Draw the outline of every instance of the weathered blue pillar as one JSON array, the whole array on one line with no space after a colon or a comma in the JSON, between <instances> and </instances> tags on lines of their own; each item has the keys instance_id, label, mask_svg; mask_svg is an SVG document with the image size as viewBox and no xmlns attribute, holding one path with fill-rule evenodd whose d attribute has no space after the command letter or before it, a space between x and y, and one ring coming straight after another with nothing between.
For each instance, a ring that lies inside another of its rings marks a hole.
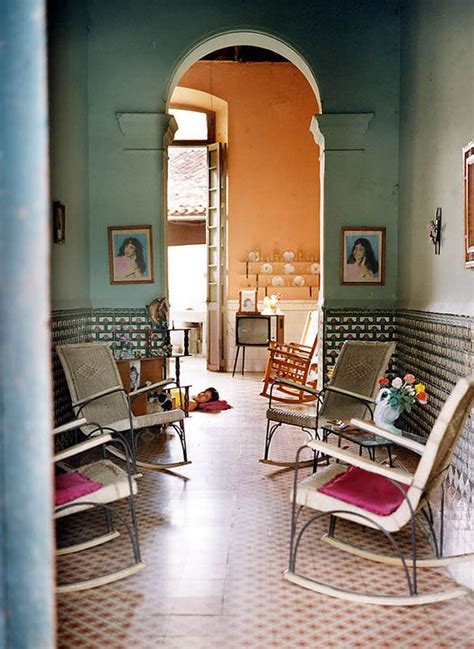
<instances>
[{"instance_id":1,"label":"weathered blue pillar","mask_svg":"<svg viewBox=\"0 0 474 649\"><path fill-rule=\"evenodd\" d=\"M51 409L49 309L49 216L47 140L45 0L3 0L0 6L1 30L0 71L1 87L0 154L1 175L0 192L1 209L0 268L0 532L0 646L12 649L48 649L55 646L52 555L51 490Z\"/></svg>"}]
</instances>

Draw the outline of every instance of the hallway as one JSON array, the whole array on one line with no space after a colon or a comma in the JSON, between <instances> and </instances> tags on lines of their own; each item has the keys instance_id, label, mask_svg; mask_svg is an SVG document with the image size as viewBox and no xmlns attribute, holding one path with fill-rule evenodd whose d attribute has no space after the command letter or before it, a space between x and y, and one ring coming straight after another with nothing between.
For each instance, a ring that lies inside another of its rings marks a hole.
<instances>
[{"instance_id":1,"label":"hallway","mask_svg":"<svg viewBox=\"0 0 474 649\"><path fill-rule=\"evenodd\" d=\"M181 649L239 649L360 647L366 649L386 647L463 648L474 647L474 618L472 604L467 598L430 606L405 608L362 606L308 592L281 579L287 562L289 536L291 471L278 471L258 463L263 449L267 400L259 397L261 375L235 376L204 372L202 359L189 358L182 362L182 383L193 383L192 393L213 385L234 409L215 414L195 411L186 422L188 445L192 464L174 474L146 472L140 481L137 502L143 559L148 566L135 577L95 590L61 596L58 602L59 648L82 649L151 649L158 647ZM315 551L307 545L301 551L301 558L308 557L310 570L315 553L325 579L374 591L406 588L399 571L358 560L319 543L322 527L314 528ZM449 580L445 575L420 572L420 591L432 589ZM113 561L112 552L120 552L120 540L97 552L99 562ZM61 578L70 578L74 572L71 558L61 557ZM287 456L291 458L298 443L293 435L286 448ZM342 534L348 529L355 539L355 525L341 525ZM95 559L87 559L87 569L94 571ZM365 542L372 533L363 531ZM83 562L87 552L78 557Z\"/></svg>"}]
</instances>

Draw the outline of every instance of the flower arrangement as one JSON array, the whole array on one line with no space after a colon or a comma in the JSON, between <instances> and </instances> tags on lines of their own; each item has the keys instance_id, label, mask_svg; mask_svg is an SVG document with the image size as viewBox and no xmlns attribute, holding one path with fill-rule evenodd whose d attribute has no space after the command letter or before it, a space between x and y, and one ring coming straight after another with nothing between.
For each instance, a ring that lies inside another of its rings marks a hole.
<instances>
[{"instance_id":1,"label":"flower arrangement","mask_svg":"<svg viewBox=\"0 0 474 649\"><path fill-rule=\"evenodd\" d=\"M391 380L385 377L378 380L379 385L388 391L386 402L391 406L402 411L410 412L413 404L418 402L423 405L427 403L428 399L425 385L421 383L415 383L416 379L413 374L407 373L403 378L395 377Z\"/></svg>"},{"instance_id":2,"label":"flower arrangement","mask_svg":"<svg viewBox=\"0 0 474 649\"><path fill-rule=\"evenodd\" d=\"M420 383L416 383L416 377L412 374L406 374L403 378L395 377L391 379L387 378L382 378L378 380L380 389L375 400L376 406L374 412L374 421L377 426L385 430L399 434L403 432L393 425L403 411L410 412L411 408L414 403L426 404L428 399L424 384Z\"/></svg>"},{"instance_id":3,"label":"flower arrangement","mask_svg":"<svg viewBox=\"0 0 474 649\"><path fill-rule=\"evenodd\" d=\"M281 294L279 293L277 294L273 294L269 296L264 296L263 301L264 309L262 313L264 315L282 315L278 305L281 298Z\"/></svg>"}]
</instances>

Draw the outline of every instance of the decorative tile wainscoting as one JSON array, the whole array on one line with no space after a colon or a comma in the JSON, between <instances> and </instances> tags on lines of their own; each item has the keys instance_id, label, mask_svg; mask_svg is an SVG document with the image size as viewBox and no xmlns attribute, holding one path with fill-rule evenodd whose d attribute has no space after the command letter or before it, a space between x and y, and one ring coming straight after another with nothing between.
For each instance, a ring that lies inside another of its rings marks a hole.
<instances>
[{"instance_id":1,"label":"decorative tile wainscoting","mask_svg":"<svg viewBox=\"0 0 474 649\"><path fill-rule=\"evenodd\" d=\"M391 310L374 309L369 311L354 309L323 309L323 368L324 376L327 376L327 371L334 366L341 347L345 340L388 341L394 340L395 334L395 312Z\"/></svg>"},{"instance_id":2,"label":"decorative tile wainscoting","mask_svg":"<svg viewBox=\"0 0 474 649\"><path fill-rule=\"evenodd\" d=\"M57 426L73 418L69 394L64 374L58 357L55 348L57 344L87 342L109 342L112 347L119 346L121 336L125 334L129 335L133 350L145 355L146 331L150 326L147 311L142 308L131 308L125 309L109 308L99 309L77 309L53 311L51 317L52 345L53 391L54 419ZM157 351L160 345L160 340L156 340L154 344ZM155 336L161 336L158 332Z\"/></svg>"},{"instance_id":3,"label":"decorative tile wainscoting","mask_svg":"<svg viewBox=\"0 0 474 649\"><path fill-rule=\"evenodd\" d=\"M324 375L332 367L344 340L396 340L396 350L392 370L402 375L408 371L414 373L419 380L426 384L430 400L426 406L413 408L412 413L403 416L403 427L427 436L443 404L458 378L474 372L474 319L469 317L410 310L371 310L325 309L323 315L324 338L323 347ZM445 505L445 548L448 553L460 553L474 549L474 417L472 412L454 452L453 462L448 472ZM461 582L474 589L474 567L472 563L451 569L452 574Z\"/></svg>"},{"instance_id":4,"label":"decorative tile wainscoting","mask_svg":"<svg viewBox=\"0 0 474 649\"><path fill-rule=\"evenodd\" d=\"M71 343L87 342L93 340L93 313L91 309L72 309L68 310L53 311L51 316L53 391L54 420L56 425L60 425L72 419L74 415L72 410L70 397L62 367L55 349L56 345Z\"/></svg>"}]
</instances>

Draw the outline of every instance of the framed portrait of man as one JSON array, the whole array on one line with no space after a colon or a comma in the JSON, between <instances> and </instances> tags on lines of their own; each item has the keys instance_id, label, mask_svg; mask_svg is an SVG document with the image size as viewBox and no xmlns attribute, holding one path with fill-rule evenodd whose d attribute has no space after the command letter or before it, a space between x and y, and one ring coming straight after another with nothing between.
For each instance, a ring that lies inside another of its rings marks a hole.
<instances>
[{"instance_id":1,"label":"framed portrait of man","mask_svg":"<svg viewBox=\"0 0 474 649\"><path fill-rule=\"evenodd\" d=\"M110 284L128 284L153 283L154 279L153 268L152 239L152 225L141 225L139 226L109 226L108 231L108 241Z\"/></svg>"},{"instance_id":2,"label":"framed portrait of man","mask_svg":"<svg viewBox=\"0 0 474 649\"><path fill-rule=\"evenodd\" d=\"M356 227L342 227L341 232L341 276L340 281L341 285L384 285L385 279L385 228Z\"/></svg>"}]
</instances>

